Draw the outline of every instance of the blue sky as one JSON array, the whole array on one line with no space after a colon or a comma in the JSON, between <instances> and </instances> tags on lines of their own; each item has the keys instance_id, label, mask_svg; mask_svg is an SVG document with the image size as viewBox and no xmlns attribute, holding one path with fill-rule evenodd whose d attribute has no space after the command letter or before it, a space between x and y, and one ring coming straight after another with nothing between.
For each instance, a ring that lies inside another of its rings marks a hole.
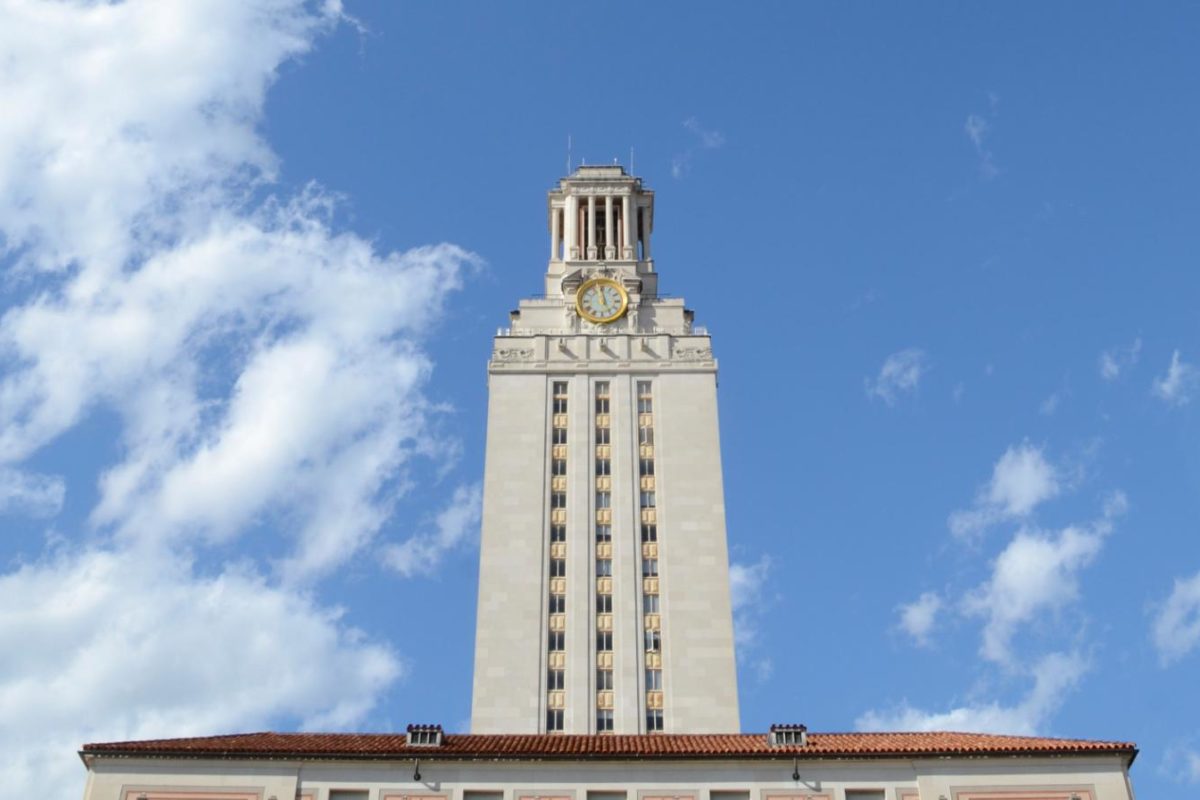
<instances>
[{"instance_id":1,"label":"blue sky","mask_svg":"<svg viewBox=\"0 0 1200 800\"><path fill-rule=\"evenodd\" d=\"M43 796L76 797L83 775L73 751L82 741L272 728L393 729L420 720L461 728L468 718L489 339L518 298L538 292L548 250L543 194L566 169L568 135L575 163L629 162L657 193L655 256L664 292L683 296L715 337L744 730L796 719L819 731L903 727L971 728L1137 741L1134 784L1144 796L1185 794L1200 783L1197 677L1200 670L1200 338L1197 334L1200 10L1184 4L664 4L304 3L294 0L50 4L0 2L0 257L5 277L0 303L0 705L3 784Z\"/></svg>"}]
</instances>

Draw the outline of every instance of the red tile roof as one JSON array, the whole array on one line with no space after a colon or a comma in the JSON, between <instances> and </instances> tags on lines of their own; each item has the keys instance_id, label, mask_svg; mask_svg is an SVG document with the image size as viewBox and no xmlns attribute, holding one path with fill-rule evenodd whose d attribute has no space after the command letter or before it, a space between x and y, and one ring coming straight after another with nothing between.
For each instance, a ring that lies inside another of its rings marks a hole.
<instances>
[{"instance_id":1,"label":"red tile roof","mask_svg":"<svg viewBox=\"0 0 1200 800\"><path fill-rule=\"evenodd\" d=\"M1138 753L1134 743L949 732L915 733L809 733L806 745L770 746L766 734L628 735L480 735L446 734L442 746L408 746L405 734L305 733L262 732L216 736L86 744L81 755L174 757L179 758L389 759L393 758L519 760L564 759L765 759L776 758L829 759L902 757L1124 754L1131 759Z\"/></svg>"}]
</instances>

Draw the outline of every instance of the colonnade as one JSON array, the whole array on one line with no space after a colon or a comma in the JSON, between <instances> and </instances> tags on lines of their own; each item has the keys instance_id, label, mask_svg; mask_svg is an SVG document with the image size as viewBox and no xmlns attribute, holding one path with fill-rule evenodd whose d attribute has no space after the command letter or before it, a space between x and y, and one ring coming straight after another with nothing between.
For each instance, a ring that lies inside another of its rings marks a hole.
<instances>
[{"instance_id":1,"label":"colonnade","mask_svg":"<svg viewBox=\"0 0 1200 800\"><path fill-rule=\"evenodd\" d=\"M562 208L551 207L551 260L650 260L651 211L648 205L639 204L629 195L621 195L619 207L613 195L604 195L602 209L599 196L567 194ZM598 241L598 228L602 228L603 242Z\"/></svg>"}]
</instances>

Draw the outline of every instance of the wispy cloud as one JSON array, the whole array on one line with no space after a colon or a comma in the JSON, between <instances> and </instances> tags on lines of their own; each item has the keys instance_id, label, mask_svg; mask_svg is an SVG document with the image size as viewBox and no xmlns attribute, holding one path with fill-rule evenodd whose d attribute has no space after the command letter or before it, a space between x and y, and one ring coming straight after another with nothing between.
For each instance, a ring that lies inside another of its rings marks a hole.
<instances>
[{"instance_id":1,"label":"wispy cloud","mask_svg":"<svg viewBox=\"0 0 1200 800\"><path fill-rule=\"evenodd\" d=\"M477 532L481 513L481 485L475 485L457 488L449 504L437 515L431 531L416 534L403 542L387 546L383 551L384 562L403 576L410 577L417 575L429 576L438 568L445 555L470 539Z\"/></svg>"},{"instance_id":2,"label":"wispy cloud","mask_svg":"<svg viewBox=\"0 0 1200 800\"><path fill-rule=\"evenodd\" d=\"M671 173L674 178L681 179L690 172L694 157L702 151L720 148L726 141L721 131L704 129L695 117L689 117L683 121L683 126L690 135L691 143L684 151L672 157Z\"/></svg>"},{"instance_id":3,"label":"wispy cloud","mask_svg":"<svg viewBox=\"0 0 1200 800\"><path fill-rule=\"evenodd\" d=\"M889 405L894 405L899 395L915 393L922 377L929 369L929 358L923 350L916 348L909 348L892 354L886 358L875 379L865 379L865 389L869 397L878 397Z\"/></svg>"},{"instance_id":4,"label":"wispy cloud","mask_svg":"<svg viewBox=\"0 0 1200 800\"><path fill-rule=\"evenodd\" d=\"M1200 784L1200 750L1191 745L1185 744L1178 744L1168 748L1163 756L1162 769L1170 778L1179 783L1194 784Z\"/></svg>"},{"instance_id":5,"label":"wispy cloud","mask_svg":"<svg viewBox=\"0 0 1200 800\"><path fill-rule=\"evenodd\" d=\"M1157 611L1152 626L1152 640L1163 665L1168 665L1185 657L1200 645L1200 571L1189 578L1177 578L1170 594Z\"/></svg>"},{"instance_id":6,"label":"wispy cloud","mask_svg":"<svg viewBox=\"0 0 1200 800\"><path fill-rule=\"evenodd\" d=\"M1098 367L1100 375L1106 381L1115 381L1124 371L1137 364L1142 346L1142 341L1139 336L1130 346L1116 347L1103 351L1098 358Z\"/></svg>"},{"instance_id":7,"label":"wispy cloud","mask_svg":"<svg viewBox=\"0 0 1200 800\"><path fill-rule=\"evenodd\" d=\"M986 114L976 113L970 113L964 123L963 130L974 149L978 160L978 167L981 178L989 181L999 175L1001 171L996 163L994 155L988 143L993 129L993 123L998 114L999 100L995 94L989 94L989 110Z\"/></svg>"},{"instance_id":8,"label":"wispy cloud","mask_svg":"<svg viewBox=\"0 0 1200 800\"><path fill-rule=\"evenodd\" d=\"M1047 461L1041 448L1027 442L1014 447L1009 447L996 463L989 481L978 493L972 508L951 512L947 525L956 537L967 539L976 537L998 522L1026 517L1042 502L1058 494L1061 487L1060 471Z\"/></svg>"},{"instance_id":9,"label":"wispy cloud","mask_svg":"<svg viewBox=\"0 0 1200 800\"><path fill-rule=\"evenodd\" d=\"M930 636L935 626L938 617L944 606L941 596L934 592L924 592L913 602L900 606L898 610L900 615L899 628L911 637L915 644L922 646L928 646L930 642Z\"/></svg>"},{"instance_id":10,"label":"wispy cloud","mask_svg":"<svg viewBox=\"0 0 1200 800\"><path fill-rule=\"evenodd\" d=\"M0 467L0 514L19 514L37 518L51 517L57 515L61 509L65 498L65 484L61 477L26 472L15 469Z\"/></svg>"},{"instance_id":11,"label":"wispy cloud","mask_svg":"<svg viewBox=\"0 0 1200 800\"><path fill-rule=\"evenodd\" d=\"M1186 362L1181 359L1179 350L1174 350L1165 376L1155 380L1152 386L1152 392L1170 405L1181 406L1189 403L1200 384L1200 371L1193 364Z\"/></svg>"},{"instance_id":12,"label":"wispy cloud","mask_svg":"<svg viewBox=\"0 0 1200 800\"><path fill-rule=\"evenodd\" d=\"M996 701L964 704L943 710L930 710L913 707L906 702L886 711L872 710L861 715L855 722L856 729L866 731L928 731L943 730L1033 735L1042 731L1051 717L1060 707L1067 694L1075 689L1088 667L1086 659L1078 653L1051 653L1044 657L1028 671L1033 683L1029 690L1018 702L1007 705Z\"/></svg>"}]
</instances>

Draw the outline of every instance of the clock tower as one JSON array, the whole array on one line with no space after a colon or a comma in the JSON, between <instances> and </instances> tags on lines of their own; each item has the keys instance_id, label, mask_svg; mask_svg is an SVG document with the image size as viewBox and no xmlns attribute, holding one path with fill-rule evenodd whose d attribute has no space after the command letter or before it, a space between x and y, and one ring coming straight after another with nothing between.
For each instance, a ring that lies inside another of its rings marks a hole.
<instances>
[{"instance_id":1,"label":"clock tower","mask_svg":"<svg viewBox=\"0 0 1200 800\"><path fill-rule=\"evenodd\" d=\"M582 166L548 193L550 255L542 297L523 300L495 339L489 367L489 402L472 719L472 733L735 733L739 726L716 399L716 366L709 337L680 299L660 297L651 246L655 195L619 166Z\"/></svg>"}]
</instances>

